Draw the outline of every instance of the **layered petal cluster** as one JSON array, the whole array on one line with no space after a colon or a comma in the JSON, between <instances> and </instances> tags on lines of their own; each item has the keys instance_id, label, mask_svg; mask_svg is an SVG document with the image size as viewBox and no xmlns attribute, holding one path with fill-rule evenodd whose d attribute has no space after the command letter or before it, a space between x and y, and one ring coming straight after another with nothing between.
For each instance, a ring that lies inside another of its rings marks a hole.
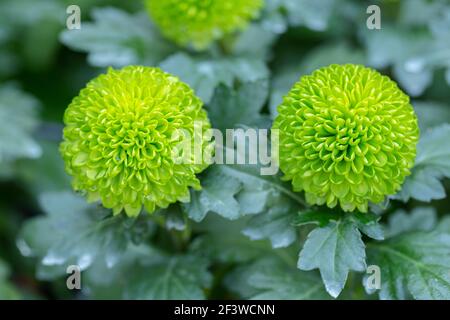
<instances>
[{"instance_id":1,"label":"layered petal cluster","mask_svg":"<svg viewBox=\"0 0 450 320\"><path fill-rule=\"evenodd\" d=\"M138 66L129 66L119 70L112 69L89 82L73 100L64 114L64 139L59 149L65 161L67 172L73 176L74 189L85 192L91 201L101 201L104 206L112 209L116 215L124 209L128 216L135 216L139 214L143 205L150 214L157 207L167 207L170 203L189 200L189 187L200 188L200 184L195 175L207 167L207 156L196 162L178 161L174 156L180 148L180 143L192 142L192 148L200 148L204 154L211 154L213 146L205 133L210 127L210 123L199 99L187 84L157 68Z\"/></svg>"},{"instance_id":2,"label":"layered petal cluster","mask_svg":"<svg viewBox=\"0 0 450 320\"><path fill-rule=\"evenodd\" d=\"M146 6L149 13L153 20L165 36L178 44L183 46L190 45L197 49L204 49L213 41L221 38L225 35L243 29L247 26L248 22L257 16L263 4L263 0L146 0Z\"/></svg>"},{"instance_id":3,"label":"layered petal cluster","mask_svg":"<svg viewBox=\"0 0 450 320\"><path fill-rule=\"evenodd\" d=\"M369 202L379 203L388 195L394 194L400 187L414 163L419 132L417 118L407 95L403 93L393 81L374 70L360 65L349 65L332 65L320 69L309 75L302 77L285 97L278 109L279 113L272 128L279 129L280 140L279 153L279 165L287 180L291 180L295 191L305 191L306 200L311 204L324 205L335 207L338 203L345 212L357 209L362 212L367 212Z\"/></svg>"}]
</instances>

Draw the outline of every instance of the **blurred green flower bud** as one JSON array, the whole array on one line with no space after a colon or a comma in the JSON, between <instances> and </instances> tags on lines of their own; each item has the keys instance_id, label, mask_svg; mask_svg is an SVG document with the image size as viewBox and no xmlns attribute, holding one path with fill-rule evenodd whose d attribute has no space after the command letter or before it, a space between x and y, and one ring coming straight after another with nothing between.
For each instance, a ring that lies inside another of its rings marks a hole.
<instances>
[{"instance_id":1,"label":"blurred green flower bud","mask_svg":"<svg viewBox=\"0 0 450 320\"><path fill-rule=\"evenodd\" d=\"M203 158L197 163L179 163L174 160L173 152L180 142L178 131L187 132L184 138L189 137L193 140L195 131L200 142L194 146L207 153L212 151L211 142L203 134L211 127L206 113L202 108L202 103L187 84L157 68L138 66L129 66L119 70L112 69L89 82L73 100L65 112L64 121L64 140L60 146L60 150L65 161L67 172L73 176L73 188L86 193L89 201L101 201L104 207L113 209L114 214L119 214L123 208L128 216L138 216L143 205L150 214L158 207L164 208L176 201L189 201L189 187L200 189L200 184L195 175L205 169L207 165ZM193 128L200 127L200 134Z\"/></svg>"},{"instance_id":2,"label":"blurred green flower bud","mask_svg":"<svg viewBox=\"0 0 450 320\"><path fill-rule=\"evenodd\" d=\"M391 195L398 191L414 163L419 135L418 122L408 96L399 89L396 83L372 69L359 65L330 65L301 78L284 98L283 102L278 108L279 113L272 128L279 129L280 140L279 159L280 169L284 172L286 180L291 180L295 191L304 191L307 203L320 205L325 204L331 208L339 204L344 211L352 211L356 209L362 212L367 212L369 202L378 203L384 200L386 195Z\"/></svg>"},{"instance_id":3,"label":"blurred green flower bud","mask_svg":"<svg viewBox=\"0 0 450 320\"><path fill-rule=\"evenodd\" d=\"M146 7L151 17L164 35L178 44L183 46L190 45L199 50L204 49L209 46L212 41L222 38L225 35L245 28L250 20L258 16L259 11L263 5L263 0L153 0L146 0Z\"/></svg>"}]
</instances>

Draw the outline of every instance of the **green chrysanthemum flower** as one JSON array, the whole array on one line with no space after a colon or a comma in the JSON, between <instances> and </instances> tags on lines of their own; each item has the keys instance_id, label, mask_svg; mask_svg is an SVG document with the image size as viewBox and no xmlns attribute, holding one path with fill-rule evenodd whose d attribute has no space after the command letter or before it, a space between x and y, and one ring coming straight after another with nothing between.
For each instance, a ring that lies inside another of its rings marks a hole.
<instances>
[{"instance_id":1,"label":"green chrysanthemum flower","mask_svg":"<svg viewBox=\"0 0 450 320\"><path fill-rule=\"evenodd\" d=\"M273 127L279 130L280 139L279 164L287 180L291 180L295 191L304 191L308 203L334 207L339 203L344 212L357 209L362 212L367 212L368 202L379 203L388 195L394 194L400 187L414 163L419 132L417 119L408 97L398 87L395 82L373 70L359 65L330 65L302 78L294 86L278 108L279 113Z\"/></svg>"},{"instance_id":2,"label":"green chrysanthemum flower","mask_svg":"<svg viewBox=\"0 0 450 320\"><path fill-rule=\"evenodd\" d=\"M112 208L116 215L124 209L128 216L135 216L139 214L143 205L149 213L153 212L156 206L163 208L176 201L189 201L189 187L200 189L200 184L195 175L206 167L207 157L193 163L181 163L173 156L185 137L197 137L196 141L200 140L200 145L193 142L192 147L201 147L203 154L211 154L212 144L204 133L211 127L200 98L196 97L190 87L175 77L156 68L137 66L130 66L119 70L109 69L107 73L99 76L88 83L74 99L66 111L64 118L65 125L64 136L60 149L66 164L66 169L73 178L74 189L86 192L89 200L94 201L100 200L106 208ZM177 132L190 134L177 134Z\"/></svg>"},{"instance_id":3,"label":"green chrysanthemum flower","mask_svg":"<svg viewBox=\"0 0 450 320\"><path fill-rule=\"evenodd\" d=\"M244 29L249 21L257 16L263 4L263 0L154 0L146 0L146 4L149 14L165 36L182 46L192 44L195 49L204 49L213 41L221 38L225 35L236 31Z\"/></svg>"}]
</instances>

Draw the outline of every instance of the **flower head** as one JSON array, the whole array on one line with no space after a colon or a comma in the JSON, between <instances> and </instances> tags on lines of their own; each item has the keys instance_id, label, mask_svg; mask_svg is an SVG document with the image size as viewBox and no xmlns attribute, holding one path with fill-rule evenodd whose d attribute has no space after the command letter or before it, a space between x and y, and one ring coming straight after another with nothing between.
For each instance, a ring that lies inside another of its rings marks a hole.
<instances>
[{"instance_id":1,"label":"flower head","mask_svg":"<svg viewBox=\"0 0 450 320\"><path fill-rule=\"evenodd\" d=\"M221 38L225 35L245 28L248 22L257 16L259 11L263 4L263 0L154 0L146 0L146 5L149 13L164 35L168 38L183 46L191 44L197 49L204 49L213 41Z\"/></svg>"},{"instance_id":2,"label":"flower head","mask_svg":"<svg viewBox=\"0 0 450 320\"><path fill-rule=\"evenodd\" d=\"M362 212L367 212L368 202L379 203L388 195L394 194L400 187L414 163L419 132L416 116L407 95L403 93L393 81L374 70L358 65L331 65L301 78L284 98L283 102L278 108L279 114L274 123L274 128L279 129L280 141L279 157L280 167L287 180L291 180L295 191L305 190L306 199L309 203L334 207L339 203L344 212L357 209Z\"/></svg>"},{"instance_id":3,"label":"flower head","mask_svg":"<svg viewBox=\"0 0 450 320\"><path fill-rule=\"evenodd\" d=\"M175 161L173 155L180 142L176 131L188 132L193 138L195 131L194 126L200 127L200 146L203 152L211 152L211 143L203 133L210 128L210 123L199 99L188 86L177 78L156 68L137 66L129 66L119 70L109 69L107 73L91 80L69 106L65 113L64 140L60 147L69 174L73 176L73 185L76 190L84 191L92 201L100 200L106 208L112 208L116 215L124 209L128 216L138 215L143 205L150 214L157 207L167 207L170 203L189 200L189 187L200 188L200 182L195 176L207 166L206 162L182 163Z\"/></svg>"}]
</instances>

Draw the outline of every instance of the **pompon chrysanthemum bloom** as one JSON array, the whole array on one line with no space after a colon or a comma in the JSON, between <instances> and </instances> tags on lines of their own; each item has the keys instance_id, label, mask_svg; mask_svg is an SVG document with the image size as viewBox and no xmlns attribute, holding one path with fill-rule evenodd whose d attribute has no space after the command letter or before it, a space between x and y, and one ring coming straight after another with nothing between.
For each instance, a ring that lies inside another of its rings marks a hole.
<instances>
[{"instance_id":1,"label":"pompon chrysanthemum bloom","mask_svg":"<svg viewBox=\"0 0 450 320\"><path fill-rule=\"evenodd\" d=\"M180 143L187 137L199 137L200 145L192 143L192 147L200 147L205 155L212 152L211 142L204 133L211 127L206 113L202 108L202 102L187 85L175 77L156 68L137 66L129 66L119 70L109 69L107 73L91 80L69 106L64 115L64 140L60 147L69 174L73 176L73 188L87 193L88 200L95 201L100 200L105 207L113 209L115 215L124 210L129 217L139 215L143 205L150 214L157 207L167 207L170 203L189 200L189 187L200 188L200 184L195 175L207 167L207 156L194 163L184 163L173 157L176 148L180 149ZM199 129L194 130L194 123ZM198 132L202 133L200 138Z\"/></svg>"},{"instance_id":2,"label":"pompon chrysanthemum bloom","mask_svg":"<svg viewBox=\"0 0 450 320\"><path fill-rule=\"evenodd\" d=\"M155 23L166 37L183 46L190 45L199 50L204 49L213 41L221 38L225 35L245 28L250 20L257 17L260 9L263 5L264 0L154 0L146 0L146 6L149 13Z\"/></svg>"},{"instance_id":3,"label":"pompon chrysanthemum bloom","mask_svg":"<svg viewBox=\"0 0 450 320\"><path fill-rule=\"evenodd\" d=\"M280 140L279 153L279 164L287 180L291 180L295 191L304 191L307 203L320 205L324 204L332 208L339 204L344 211L352 211L356 209L362 212L367 212L369 202L379 203L388 195L394 194L400 187L414 163L419 132L417 119L407 95L403 93L393 81L374 70L358 65L331 65L301 78L284 98L283 102L278 108L279 113L272 128L279 129Z\"/></svg>"}]
</instances>

